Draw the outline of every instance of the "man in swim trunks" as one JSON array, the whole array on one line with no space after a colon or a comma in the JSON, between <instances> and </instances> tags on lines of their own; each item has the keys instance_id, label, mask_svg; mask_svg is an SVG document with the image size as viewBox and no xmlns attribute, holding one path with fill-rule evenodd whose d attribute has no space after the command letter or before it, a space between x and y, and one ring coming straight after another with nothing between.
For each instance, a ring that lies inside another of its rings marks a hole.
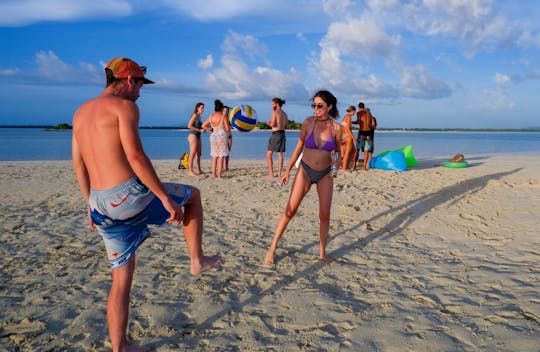
<instances>
[{"instance_id":1,"label":"man in swim trunks","mask_svg":"<svg viewBox=\"0 0 540 352\"><path fill-rule=\"evenodd\" d=\"M375 123L371 114L365 107L364 102L359 102L358 106L357 119L353 123L359 125L358 138L357 137L358 142L357 149L359 154L360 150L364 152L363 169L368 171L369 167L369 163L373 152L372 135L372 131L375 127ZM356 163L357 158L356 156L355 163Z\"/></svg>"},{"instance_id":2,"label":"man in swim trunks","mask_svg":"<svg viewBox=\"0 0 540 352\"><path fill-rule=\"evenodd\" d=\"M278 171L277 176L281 178L283 166L283 154L285 151L286 141L285 130L288 124L288 115L282 109L282 105L286 104L285 101L277 97L272 100L272 113L271 118L267 123L272 129L272 134L269 140L266 154L266 158L269 172L267 177L271 178L275 177L273 170L273 152L278 152Z\"/></svg>"},{"instance_id":3,"label":"man in swim trunks","mask_svg":"<svg viewBox=\"0 0 540 352\"><path fill-rule=\"evenodd\" d=\"M146 68L123 56L110 60L105 69L106 77L106 87L101 95L86 102L78 108L73 117L72 162L79 186L87 203L91 230L97 229L104 240L112 272L112 283L107 304L107 317L110 337L113 351L136 350L127 346L126 331L128 320L130 291L135 267L135 251L149 235L147 224L162 224L166 222L175 225L184 225L184 233L191 261L191 274L197 275L219 264L220 256L204 256L202 248L203 213L199 189L181 184L162 184L143 149L139 133L139 109L135 102L143 85L154 83L145 77Z\"/></svg>"}]
</instances>

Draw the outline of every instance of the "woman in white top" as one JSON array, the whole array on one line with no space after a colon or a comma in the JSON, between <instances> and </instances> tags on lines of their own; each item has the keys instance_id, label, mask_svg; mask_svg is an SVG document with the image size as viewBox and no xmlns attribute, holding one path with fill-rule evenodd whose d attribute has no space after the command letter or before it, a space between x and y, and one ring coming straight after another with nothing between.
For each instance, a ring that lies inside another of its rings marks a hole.
<instances>
[{"instance_id":1,"label":"woman in white top","mask_svg":"<svg viewBox=\"0 0 540 352\"><path fill-rule=\"evenodd\" d=\"M215 100L214 105L215 103L214 113L209 116L203 124L202 128L205 130L212 130L210 137L211 152L212 160L212 178L221 178L221 175L223 167L223 158L229 155L228 142L228 134L230 130L229 124L224 121L223 107L224 107L223 103L219 100Z\"/></svg>"}]
</instances>

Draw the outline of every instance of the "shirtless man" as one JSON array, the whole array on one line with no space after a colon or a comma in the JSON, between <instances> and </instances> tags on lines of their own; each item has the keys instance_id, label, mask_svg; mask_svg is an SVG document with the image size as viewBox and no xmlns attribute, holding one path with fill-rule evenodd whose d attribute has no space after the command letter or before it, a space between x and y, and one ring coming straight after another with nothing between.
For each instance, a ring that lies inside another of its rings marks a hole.
<instances>
[{"instance_id":1,"label":"shirtless man","mask_svg":"<svg viewBox=\"0 0 540 352\"><path fill-rule=\"evenodd\" d=\"M268 167L268 178L272 178L276 176L273 171L273 152L278 152L278 172L277 176L281 178L283 166L283 154L285 151L286 140L285 131L288 125L288 115L282 110L282 106L286 101L276 97L272 101L272 113L271 118L267 123L272 129L272 134L269 140L266 154L266 158Z\"/></svg>"},{"instance_id":2,"label":"shirtless man","mask_svg":"<svg viewBox=\"0 0 540 352\"><path fill-rule=\"evenodd\" d=\"M202 244L203 213L199 189L181 184L162 184L143 149L139 133L139 109L135 102L143 84L155 83L144 77L146 69L128 58L118 57L110 61L105 68L106 78L106 87L101 95L88 101L78 108L73 117L72 161L78 183L88 207L88 212L91 230L98 230L104 241L112 273L112 281L107 304L107 316L110 338L113 351L136 351L143 350L128 346L126 332L128 320L130 291L135 267L135 251L149 235L147 224L162 224L166 222L175 225L184 225L184 233L191 261L191 274L197 275L221 263L219 256L203 256Z\"/></svg>"},{"instance_id":3,"label":"shirtless man","mask_svg":"<svg viewBox=\"0 0 540 352\"><path fill-rule=\"evenodd\" d=\"M375 123L371 114L365 107L364 103L360 102L358 105L357 120L352 122L355 124L359 124L358 138L358 142L357 149L359 154L360 150L364 152L363 169L368 171L369 167L369 163L373 152L372 131L375 127Z\"/></svg>"}]
</instances>

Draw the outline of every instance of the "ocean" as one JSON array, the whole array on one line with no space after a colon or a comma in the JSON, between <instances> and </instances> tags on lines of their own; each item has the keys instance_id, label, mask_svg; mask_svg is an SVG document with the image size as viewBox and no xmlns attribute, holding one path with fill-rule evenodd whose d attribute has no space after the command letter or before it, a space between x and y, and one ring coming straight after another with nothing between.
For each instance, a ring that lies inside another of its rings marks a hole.
<instances>
[{"instance_id":1,"label":"ocean","mask_svg":"<svg viewBox=\"0 0 540 352\"><path fill-rule=\"evenodd\" d=\"M397 149L412 144L414 154L417 159L436 157L450 157L459 153L466 155L493 154L540 154L540 132L430 132L394 131L377 131L375 137L375 154L387 150ZM61 160L71 160L71 131L46 131L40 128L0 128L0 161ZM150 159L176 159L189 150L187 139L188 130L172 129L140 129L143 145ZM251 160L264 160L270 131L233 132L233 144L231 152L231 158ZM284 157L289 158L298 140L299 131L289 131L287 135L287 147ZM203 159L210 159L209 133L202 135Z\"/></svg>"}]
</instances>

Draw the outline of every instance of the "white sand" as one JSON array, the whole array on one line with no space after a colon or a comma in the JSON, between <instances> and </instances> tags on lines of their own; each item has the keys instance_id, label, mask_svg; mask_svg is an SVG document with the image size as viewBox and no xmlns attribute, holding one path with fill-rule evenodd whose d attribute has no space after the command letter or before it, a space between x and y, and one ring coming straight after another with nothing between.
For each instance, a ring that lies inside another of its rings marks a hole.
<instances>
[{"instance_id":1,"label":"white sand","mask_svg":"<svg viewBox=\"0 0 540 352\"><path fill-rule=\"evenodd\" d=\"M315 188L308 194L281 241L273 268L261 264L289 194L290 186L279 188L277 179L264 179L265 163L231 160L232 170L221 180L188 177L186 170L177 170L177 161L155 161L156 168L164 181L188 183L201 188L205 212L204 248L209 255L220 251L225 261L221 267L200 277L189 276L189 262L181 230L169 226L153 227L153 235L137 253L138 263L132 293L129 339L158 351L359 351L540 351L540 160L538 156L468 156L471 167L464 169L433 167L442 160L420 160L420 166L403 173L379 170L340 173L336 179L328 254L337 260L329 265L318 261L318 203ZM101 238L89 230L85 208L69 161L52 162L0 162L0 306L0 351L106 351L109 347L105 313L110 274ZM204 160L205 171L210 172L208 160Z\"/></svg>"}]
</instances>

